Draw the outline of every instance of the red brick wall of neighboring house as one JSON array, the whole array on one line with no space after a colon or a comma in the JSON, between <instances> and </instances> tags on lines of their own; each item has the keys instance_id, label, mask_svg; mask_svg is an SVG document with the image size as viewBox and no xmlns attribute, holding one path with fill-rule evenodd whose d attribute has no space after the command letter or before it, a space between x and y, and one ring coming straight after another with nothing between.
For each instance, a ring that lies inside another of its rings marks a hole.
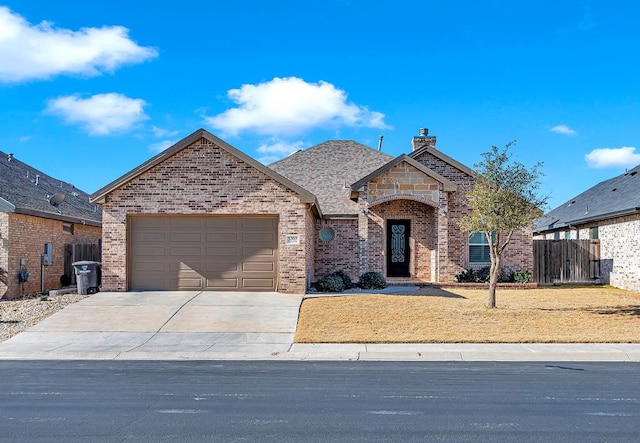
<instances>
[{"instance_id":1,"label":"red brick wall of neighboring house","mask_svg":"<svg viewBox=\"0 0 640 443\"><path fill-rule=\"evenodd\" d=\"M295 193L209 141L201 139L107 195L106 202L103 206L103 290L122 291L127 290L127 214L211 214L246 215L250 214L279 215L279 274L278 291L288 293L301 293L305 291L308 272L313 267L312 246L307 243L314 240L306 237L307 227L311 224L308 204L301 203ZM285 234L300 234L300 245L285 245Z\"/></svg>"},{"instance_id":2,"label":"red brick wall of neighboring house","mask_svg":"<svg viewBox=\"0 0 640 443\"><path fill-rule=\"evenodd\" d=\"M356 282L359 277L359 245L357 219L330 219L319 221L315 227L316 239L315 262L315 279L318 279L329 273L340 270L344 271ZM320 231L325 228L329 228L333 230L334 234L334 239L328 242L319 239Z\"/></svg>"},{"instance_id":3,"label":"red brick wall of neighboring house","mask_svg":"<svg viewBox=\"0 0 640 443\"><path fill-rule=\"evenodd\" d=\"M6 242L0 243L0 249L5 249L0 258L6 257L6 283L0 283L0 296L4 293L6 298L15 298L20 296L21 288L17 278L20 267L20 259L23 258L27 269L30 274L29 280L24 285L24 294L30 294L40 292L41 288L41 256L44 250L44 243L52 243L53 251L53 265L44 267L44 287L45 291L60 287L60 279L64 271L64 244L98 243L101 236L101 228L73 222L73 233L63 232L63 221L19 214L5 214L0 219L6 222L0 224L6 225ZM5 232L1 235L5 239Z\"/></svg>"}]
</instances>

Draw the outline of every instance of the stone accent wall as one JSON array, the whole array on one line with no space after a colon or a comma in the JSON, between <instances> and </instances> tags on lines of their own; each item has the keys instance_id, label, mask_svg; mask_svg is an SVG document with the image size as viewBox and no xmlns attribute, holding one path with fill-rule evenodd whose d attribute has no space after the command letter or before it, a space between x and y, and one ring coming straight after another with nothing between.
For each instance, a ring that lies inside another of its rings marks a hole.
<instances>
[{"instance_id":1,"label":"stone accent wall","mask_svg":"<svg viewBox=\"0 0 640 443\"><path fill-rule=\"evenodd\" d=\"M56 220L19 214L3 214L0 218L0 231L4 230L2 237L6 242L0 239L0 250L3 251L0 256L0 266L6 269L6 283L0 283L0 294L8 298L20 297L21 289L17 278L20 267L20 259L24 258L26 268L30 274L29 281L24 284L24 294L31 294L41 292L41 256L44 250L44 243L51 243L53 248L53 265L44 267L44 291L60 288L60 279L64 272L64 244L90 243L97 244L101 236L101 228L77 223L73 223L73 235L63 231L63 222Z\"/></svg>"},{"instance_id":2,"label":"stone accent wall","mask_svg":"<svg viewBox=\"0 0 640 443\"><path fill-rule=\"evenodd\" d=\"M386 259L387 255L386 246L386 234L387 220L411 220L410 254L410 272L412 280L433 281L432 267L437 250L437 234L436 209L432 207L416 201L411 200L399 199L375 205L369 208L368 217L368 240L369 250L368 271L377 271L386 275Z\"/></svg>"},{"instance_id":3,"label":"stone accent wall","mask_svg":"<svg viewBox=\"0 0 640 443\"><path fill-rule=\"evenodd\" d=\"M438 204L439 192L439 183L434 179L426 175L409 164L405 162L401 162L368 183L367 192L367 200L370 206L378 201L401 196L406 196L412 199L419 199L426 202L430 202L434 206Z\"/></svg>"},{"instance_id":4,"label":"stone accent wall","mask_svg":"<svg viewBox=\"0 0 640 443\"><path fill-rule=\"evenodd\" d=\"M131 214L160 214L239 215L258 214L279 216L279 272L278 291L286 293L304 293L312 260L308 253L314 249L305 233L309 223L309 206L300 202L295 193L209 141L202 138L109 194L103 209L103 290L118 291L127 291L127 216ZM285 245L285 234L300 234L300 245Z\"/></svg>"},{"instance_id":5,"label":"stone accent wall","mask_svg":"<svg viewBox=\"0 0 640 443\"><path fill-rule=\"evenodd\" d=\"M316 240L315 261L315 272L316 280L329 273L340 270L344 270L354 281L358 281L359 275L359 246L358 225L356 219L330 219L326 220L318 221L315 227ZM333 241L325 242L319 238L319 233L324 228L331 228L335 234Z\"/></svg>"}]
</instances>

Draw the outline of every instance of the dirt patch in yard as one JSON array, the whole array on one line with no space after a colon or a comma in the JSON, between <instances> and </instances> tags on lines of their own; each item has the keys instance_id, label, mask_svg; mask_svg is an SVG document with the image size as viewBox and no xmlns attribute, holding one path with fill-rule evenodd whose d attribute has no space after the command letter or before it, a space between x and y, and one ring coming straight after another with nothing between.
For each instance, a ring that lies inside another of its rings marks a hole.
<instances>
[{"instance_id":1,"label":"dirt patch in yard","mask_svg":"<svg viewBox=\"0 0 640 443\"><path fill-rule=\"evenodd\" d=\"M487 289L439 288L423 288L411 295L370 294L307 298L302 302L295 342L300 343L640 343L640 293L620 290L608 287L552 287L525 290L499 289L497 293L497 309L486 308Z\"/></svg>"}]
</instances>

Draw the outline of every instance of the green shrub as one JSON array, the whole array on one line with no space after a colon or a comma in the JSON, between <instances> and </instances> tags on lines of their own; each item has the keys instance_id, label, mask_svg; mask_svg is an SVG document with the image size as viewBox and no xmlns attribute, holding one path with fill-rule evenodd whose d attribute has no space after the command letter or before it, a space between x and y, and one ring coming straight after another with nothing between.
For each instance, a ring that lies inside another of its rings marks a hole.
<instances>
[{"instance_id":1,"label":"green shrub","mask_svg":"<svg viewBox=\"0 0 640 443\"><path fill-rule=\"evenodd\" d=\"M502 268L498 279L498 282L503 283L511 283L515 282L514 277L514 271L513 271L509 268L504 267L506 268Z\"/></svg>"},{"instance_id":2,"label":"green shrub","mask_svg":"<svg viewBox=\"0 0 640 443\"><path fill-rule=\"evenodd\" d=\"M343 281L340 277L331 275L326 275L316 282L314 286L320 292L340 292L346 289Z\"/></svg>"},{"instance_id":3,"label":"green shrub","mask_svg":"<svg viewBox=\"0 0 640 443\"><path fill-rule=\"evenodd\" d=\"M481 268L480 268L475 271L476 277L476 281L479 282L485 283L489 282L490 278L490 266L485 266Z\"/></svg>"},{"instance_id":4,"label":"green shrub","mask_svg":"<svg viewBox=\"0 0 640 443\"><path fill-rule=\"evenodd\" d=\"M527 283L531 281L532 276L530 272L521 270L517 270L513 272L514 281L517 283Z\"/></svg>"},{"instance_id":5,"label":"green shrub","mask_svg":"<svg viewBox=\"0 0 640 443\"><path fill-rule=\"evenodd\" d=\"M386 280L382 274L378 272L369 271L361 275L359 279L359 284L358 286L362 289L382 289L387 287L387 283Z\"/></svg>"},{"instance_id":6,"label":"green shrub","mask_svg":"<svg viewBox=\"0 0 640 443\"><path fill-rule=\"evenodd\" d=\"M459 272L455 275L454 280L455 282L464 283L471 283L476 282L475 277L475 273L473 269L463 269L463 270Z\"/></svg>"},{"instance_id":7,"label":"green shrub","mask_svg":"<svg viewBox=\"0 0 640 443\"><path fill-rule=\"evenodd\" d=\"M342 279L344 286L345 289L349 289L353 288L353 284L351 279L347 273L343 270L338 270L327 275L327 276L338 277Z\"/></svg>"},{"instance_id":8,"label":"green shrub","mask_svg":"<svg viewBox=\"0 0 640 443\"><path fill-rule=\"evenodd\" d=\"M343 270L339 270L334 272L327 274L317 281L314 285L315 289L321 292L340 292L354 287L351 279L347 273Z\"/></svg>"},{"instance_id":9,"label":"green shrub","mask_svg":"<svg viewBox=\"0 0 640 443\"><path fill-rule=\"evenodd\" d=\"M490 279L490 266L486 266L478 269L473 269L463 270L456 274L454 278L454 282L467 283L488 283ZM515 282L515 273L508 268L502 268L498 277L498 282L503 283Z\"/></svg>"}]
</instances>

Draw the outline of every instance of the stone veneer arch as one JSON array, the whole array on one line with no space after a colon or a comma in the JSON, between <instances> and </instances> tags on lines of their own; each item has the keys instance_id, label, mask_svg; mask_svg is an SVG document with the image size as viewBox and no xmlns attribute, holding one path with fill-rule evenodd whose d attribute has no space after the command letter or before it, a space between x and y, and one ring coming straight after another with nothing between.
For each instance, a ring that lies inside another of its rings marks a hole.
<instances>
[{"instance_id":1,"label":"stone veneer arch","mask_svg":"<svg viewBox=\"0 0 640 443\"><path fill-rule=\"evenodd\" d=\"M425 204L434 208L439 209L439 202L427 198L421 195L406 194L402 193L401 194L397 194L385 196L377 199L369 203L369 207L372 207L378 205L396 200L410 200Z\"/></svg>"}]
</instances>

